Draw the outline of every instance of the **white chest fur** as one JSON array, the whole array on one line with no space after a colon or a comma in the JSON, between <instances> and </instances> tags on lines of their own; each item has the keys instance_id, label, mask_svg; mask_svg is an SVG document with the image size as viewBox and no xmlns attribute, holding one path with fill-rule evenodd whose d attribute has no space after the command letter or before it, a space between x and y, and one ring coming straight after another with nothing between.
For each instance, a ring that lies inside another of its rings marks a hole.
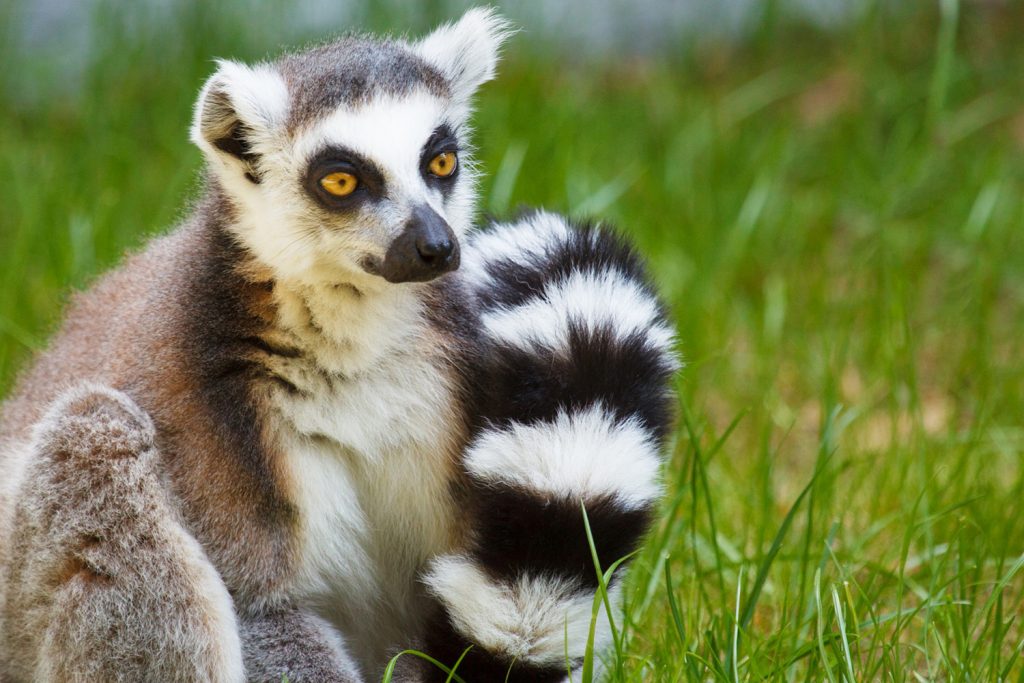
<instances>
[{"instance_id":1,"label":"white chest fur","mask_svg":"<svg viewBox=\"0 0 1024 683\"><path fill-rule=\"evenodd\" d=\"M354 656L369 667L379 667L388 647L410 645L406 640L415 627L419 593L415 577L428 557L449 547L453 532L449 489L458 428L452 407L452 385L439 366L438 337L415 315L389 326L374 323L362 328L360 343L339 339L329 344L288 335L304 349L303 357L278 361L275 371L299 388L299 393L282 391L275 397L280 438L302 522L302 556L293 594L341 629ZM318 319L312 328L322 332L325 322ZM367 319L366 310L346 317ZM345 335L357 335L361 331L348 326ZM344 348L361 355L357 362Z\"/></svg>"}]
</instances>

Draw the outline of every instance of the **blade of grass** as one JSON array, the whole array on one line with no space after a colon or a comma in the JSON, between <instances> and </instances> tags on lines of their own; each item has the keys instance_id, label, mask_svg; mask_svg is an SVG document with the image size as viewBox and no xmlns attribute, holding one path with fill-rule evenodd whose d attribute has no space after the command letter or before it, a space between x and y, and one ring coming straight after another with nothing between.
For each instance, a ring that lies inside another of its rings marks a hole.
<instances>
[{"instance_id":1,"label":"blade of grass","mask_svg":"<svg viewBox=\"0 0 1024 683\"><path fill-rule=\"evenodd\" d=\"M451 669L432 657L420 651L412 649L408 649L400 652L393 656L389 661L385 669L382 679L382 683L391 683L398 660L403 656L409 655L417 657L428 662L449 675L449 681L453 680L459 683L465 683L465 681L455 673L454 669ZM462 656L458 659L461 663ZM469 648L463 654L464 657Z\"/></svg>"},{"instance_id":2,"label":"blade of grass","mask_svg":"<svg viewBox=\"0 0 1024 683\"><path fill-rule=\"evenodd\" d=\"M784 518L767 553L759 566L751 592L747 599L739 619L740 627L746 629L750 622L772 565L781 549L784 540L802 502L810 492L831 458L829 454L797 497Z\"/></svg>"},{"instance_id":3,"label":"blade of grass","mask_svg":"<svg viewBox=\"0 0 1024 683\"><path fill-rule=\"evenodd\" d=\"M840 634L843 646L844 660L846 664L849 683L856 683L857 680L854 674L852 657L850 653L849 641L847 636L845 616L838 592L833 584L831 590L833 604L838 622Z\"/></svg>"}]
</instances>

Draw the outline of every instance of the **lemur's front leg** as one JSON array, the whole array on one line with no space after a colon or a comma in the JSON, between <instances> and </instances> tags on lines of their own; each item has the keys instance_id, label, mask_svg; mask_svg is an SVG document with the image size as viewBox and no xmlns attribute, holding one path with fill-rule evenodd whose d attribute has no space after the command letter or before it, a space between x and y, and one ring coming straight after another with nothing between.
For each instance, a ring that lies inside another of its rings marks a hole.
<instances>
[{"instance_id":1,"label":"lemur's front leg","mask_svg":"<svg viewBox=\"0 0 1024 683\"><path fill-rule=\"evenodd\" d=\"M61 682L82 681L198 681L236 683L246 680L232 601L220 577L194 538L181 526L157 472L153 428L148 416L124 394L94 385L65 393L39 425L15 509L14 529L8 545L5 612L0 657L13 680Z\"/></svg>"},{"instance_id":2,"label":"lemur's front leg","mask_svg":"<svg viewBox=\"0 0 1024 683\"><path fill-rule=\"evenodd\" d=\"M602 568L633 551L647 527L659 495L659 453L671 419L670 378L675 369L671 328L635 253L619 238L598 229L573 229L556 217L540 213L513 226L500 226L477 238L467 262L467 275L476 281L481 305L485 361L479 377L477 428L463 459L475 536L466 552L436 558L424 579L437 601L435 618L425 635L425 650L450 666L471 646L457 671L466 682L564 680L569 666L578 666L584 657L597 579L581 511L585 506ZM608 644L607 616L598 622L598 649ZM622 586L614 579L610 591L614 603ZM439 669L427 675L445 680Z\"/></svg>"},{"instance_id":3,"label":"lemur's front leg","mask_svg":"<svg viewBox=\"0 0 1024 683\"><path fill-rule=\"evenodd\" d=\"M285 675L293 683L355 683L362 680L335 632L318 618L291 608L244 612L238 617L225 585L195 539L182 526L158 476L153 428L147 415L125 394L95 385L72 391L59 400L39 426L17 504L6 575L6 599L0 661L16 680L54 681L144 681L232 683L280 683Z\"/></svg>"}]
</instances>

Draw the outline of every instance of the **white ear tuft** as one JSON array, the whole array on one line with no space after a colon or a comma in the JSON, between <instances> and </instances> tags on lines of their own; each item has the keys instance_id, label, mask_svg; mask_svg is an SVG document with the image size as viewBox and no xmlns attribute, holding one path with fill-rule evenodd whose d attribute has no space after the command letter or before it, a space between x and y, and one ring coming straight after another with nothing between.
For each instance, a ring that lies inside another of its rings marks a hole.
<instances>
[{"instance_id":1,"label":"white ear tuft","mask_svg":"<svg viewBox=\"0 0 1024 683\"><path fill-rule=\"evenodd\" d=\"M248 172L252 172L254 148L259 142L268 138L285 120L288 110L288 96L286 84L276 69L268 65L249 66L228 60L218 60L218 70L207 80L196 103L191 131L191 139L210 157L227 155L238 160Z\"/></svg>"},{"instance_id":2,"label":"white ear tuft","mask_svg":"<svg viewBox=\"0 0 1024 683\"><path fill-rule=\"evenodd\" d=\"M440 70L452 87L454 100L465 104L481 84L493 78L502 43L515 32L509 23L492 8L479 7L467 11L458 22L442 26L413 46L420 56Z\"/></svg>"}]
</instances>

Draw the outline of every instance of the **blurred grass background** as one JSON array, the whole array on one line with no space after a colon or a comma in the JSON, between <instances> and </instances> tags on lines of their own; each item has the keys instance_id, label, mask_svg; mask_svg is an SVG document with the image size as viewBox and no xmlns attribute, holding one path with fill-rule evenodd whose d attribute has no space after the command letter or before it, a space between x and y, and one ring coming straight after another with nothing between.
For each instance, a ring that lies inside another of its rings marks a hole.
<instances>
[{"instance_id":1,"label":"blurred grass background","mask_svg":"<svg viewBox=\"0 0 1024 683\"><path fill-rule=\"evenodd\" d=\"M838 21L813 21L778 2L750 3L739 27L720 32L711 16L674 41L663 33L646 43L643 31L605 43L559 41L530 25L510 43L500 77L481 92L476 129L484 169L481 208L499 214L524 203L606 218L636 237L674 309L687 366L679 381L682 419L666 476L668 494L662 519L631 572L631 592L609 676L620 681L790 680L867 681L1024 680L1022 458L1024 451L1024 213L1024 9L1015 2L858 3ZM198 188L199 153L186 142L190 106L216 55L252 60L346 28L311 16L297 28L285 3L223 4L195 2L92 3L88 26L65 25L55 34L27 32L28 3L0 6L0 392L57 325L64 296L179 219ZM382 10L366 5L353 15L360 28L420 31L454 13L449 4L423 3L413 11L392 3Z\"/></svg>"}]
</instances>

